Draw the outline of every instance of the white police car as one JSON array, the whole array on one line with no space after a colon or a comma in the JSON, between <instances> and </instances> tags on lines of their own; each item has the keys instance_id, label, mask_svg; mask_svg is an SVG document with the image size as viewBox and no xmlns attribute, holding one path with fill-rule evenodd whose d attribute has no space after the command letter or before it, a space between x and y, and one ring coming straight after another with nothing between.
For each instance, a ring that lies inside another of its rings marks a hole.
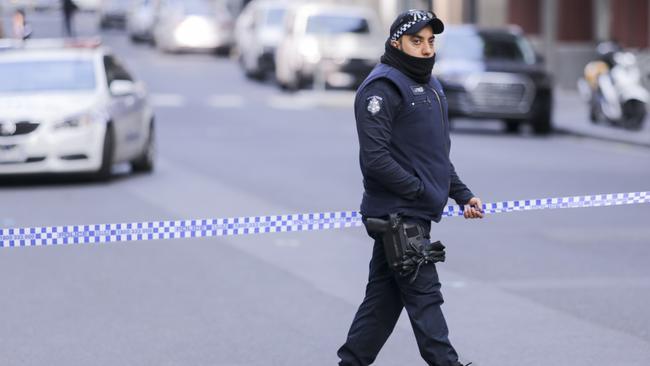
<instances>
[{"instance_id":1,"label":"white police car","mask_svg":"<svg viewBox=\"0 0 650 366\"><path fill-rule=\"evenodd\" d=\"M148 102L143 84L134 80L114 55L97 41L34 40L23 43L0 43L0 175L13 174L78 172L90 172L103 179L110 178L112 164L120 162L130 162L134 171L150 172L153 168L155 147L153 111Z\"/></svg>"}]
</instances>

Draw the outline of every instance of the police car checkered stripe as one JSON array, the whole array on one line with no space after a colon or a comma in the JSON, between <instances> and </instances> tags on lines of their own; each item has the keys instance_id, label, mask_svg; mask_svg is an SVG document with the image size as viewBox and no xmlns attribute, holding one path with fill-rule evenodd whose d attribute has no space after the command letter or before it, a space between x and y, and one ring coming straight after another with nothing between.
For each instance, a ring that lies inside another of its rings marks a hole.
<instances>
[{"instance_id":1,"label":"police car checkered stripe","mask_svg":"<svg viewBox=\"0 0 650 366\"><path fill-rule=\"evenodd\" d=\"M124 241L137 241L244 235L267 233L309 231L355 227L362 225L360 212L352 211L310 213L266 216L187 220L91 225L63 226L0 229L0 247L49 246L58 245L106 243ZM640 192L622 193L499 202L484 204L483 209L486 214L491 214L534 210L597 207L650 203L650 192ZM451 217L464 215L461 207L451 205L444 210L443 215Z\"/></svg>"}]
</instances>

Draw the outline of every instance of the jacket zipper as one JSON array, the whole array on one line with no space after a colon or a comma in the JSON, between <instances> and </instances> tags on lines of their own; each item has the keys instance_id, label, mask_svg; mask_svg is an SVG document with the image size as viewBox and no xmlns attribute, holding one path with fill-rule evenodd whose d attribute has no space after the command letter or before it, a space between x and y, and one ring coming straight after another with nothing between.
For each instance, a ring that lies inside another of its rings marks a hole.
<instances>
[{"instance_id":1,"label":"jacket zipper","mask_svg":"<svg viewBox=\"0 0 650 366\"><path fill-rule=\"evenodd\" d=\"M444 145L447 151L449 151L449 149L445 140L445 118L440 97L436 90L433 88L430 89L434 92L438 101L439 109L440 107L442 125L443 137Z\"/></svg>"}]
</instances>

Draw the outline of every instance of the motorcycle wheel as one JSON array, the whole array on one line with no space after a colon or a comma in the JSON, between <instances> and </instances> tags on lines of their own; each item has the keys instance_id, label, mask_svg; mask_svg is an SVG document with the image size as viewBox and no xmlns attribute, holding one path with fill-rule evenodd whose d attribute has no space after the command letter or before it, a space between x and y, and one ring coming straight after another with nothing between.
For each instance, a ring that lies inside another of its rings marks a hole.
<instances>
[{"instance_id":1,"label":"motorcycle wheel","mask_svg":"<svg viewBox=\"0 0 650 366\"><path fill-rule=\"evenodd\" d=\"M623 126L628 129L633 130L639 130L643 125L647 112L645 103L637 100L627 100L623 105Z\"/></svg>"}]
</instances>

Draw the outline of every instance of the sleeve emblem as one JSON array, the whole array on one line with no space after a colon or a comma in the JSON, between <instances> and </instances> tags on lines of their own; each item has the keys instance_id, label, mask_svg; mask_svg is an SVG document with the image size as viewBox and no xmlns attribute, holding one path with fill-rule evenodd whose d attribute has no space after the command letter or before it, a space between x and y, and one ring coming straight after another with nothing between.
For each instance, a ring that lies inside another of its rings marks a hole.
<instances>
[{"instance_id":1,"label":"sleeve emblem","mask_svg":"<svg viewBox=\"0 0 650 366\"><path fill-rule=\"evenodd\" d=\"M367 110L373 115L375 115L381 110L382 106L383 99L381 97L377 96L372 96L368 98L367 99Z\"/></svg>"}]
</instances>

